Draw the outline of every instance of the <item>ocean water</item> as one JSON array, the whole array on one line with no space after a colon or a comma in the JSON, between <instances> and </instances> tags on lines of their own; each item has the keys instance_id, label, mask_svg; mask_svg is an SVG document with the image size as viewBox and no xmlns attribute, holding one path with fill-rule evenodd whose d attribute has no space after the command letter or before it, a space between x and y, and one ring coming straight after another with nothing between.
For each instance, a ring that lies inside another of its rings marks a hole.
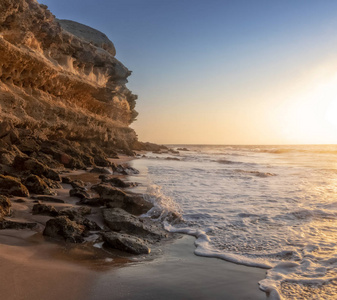
<instances>
[{"instance_id":1,"label":"ocean water","mask_svg":"<svg viewBox=\"0 0 337 300\"><path fill-rule=\"evenodd\" d=\"M195 254L219 258L239 264L267 269L266 278L259 282L260 289L266 292L271 299L337 299L337 145L289 146L181 146L171 145L172 148L186 147L190 151L179 151L179 154L160 154L148 153L144 157L134 161L134 166L140 169L146 181L146 197L156 205L147 215L165 224L167 230L189 234L197 237ZM178 222L172 220L172 211L178 214L182 217Z\"/></svg>"}]
</instances>

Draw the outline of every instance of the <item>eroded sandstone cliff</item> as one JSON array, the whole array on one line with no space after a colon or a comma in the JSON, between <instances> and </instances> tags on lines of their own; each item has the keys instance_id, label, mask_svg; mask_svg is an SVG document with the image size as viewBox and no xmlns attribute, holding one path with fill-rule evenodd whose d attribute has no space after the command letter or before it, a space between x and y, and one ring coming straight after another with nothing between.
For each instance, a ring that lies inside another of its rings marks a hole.
<instances>
[{"instance_id":1,"label":"eroded sandstone cliff","mask_svg":"<svg viewBox=\"0 0 337 300\"><path fill-rule=\"evenodd\" d=\"M136 140L136 134L129 126L136 116L135 105L136 96L126 88L127 78L131 73L124 65L115 58L115 49L113 43L103 34L89 27L71 21L57 20L47 7L39 4L34 0L1 0L0 5L0 120L16 130L16 134L11 134L11 139L27 139L28 133L41 141L75 141L81 144L98 146L104 149L129 149Z\"/></svg>"}]
</instances>

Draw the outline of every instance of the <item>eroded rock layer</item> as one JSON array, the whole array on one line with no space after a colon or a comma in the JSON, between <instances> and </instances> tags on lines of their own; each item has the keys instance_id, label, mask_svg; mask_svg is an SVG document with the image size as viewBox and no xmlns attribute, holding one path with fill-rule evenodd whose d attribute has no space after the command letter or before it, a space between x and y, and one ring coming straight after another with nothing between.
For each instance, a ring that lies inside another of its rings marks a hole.
<instances>
[{"instance_id":1,"label":"eroded rock layer","mask_svg":"<svg viewBox=\"0 0 337 300\"><path fill-rule=\"evenodd\" d=\"M115 49L113 43L103 34L89 27L71 21L57 20L46 6L38 4L35 0L1 0L0 8L0 121L7 121L20 131L27 130L36 138L43 140L61 140L76 141L87 145L94 144L105 149L129 149L136 140L136 134L129 126L136 116L135 105L136 97L126 88L127 78L131 73L124 65L115 58Z\"/></svg>"}]
</instances>

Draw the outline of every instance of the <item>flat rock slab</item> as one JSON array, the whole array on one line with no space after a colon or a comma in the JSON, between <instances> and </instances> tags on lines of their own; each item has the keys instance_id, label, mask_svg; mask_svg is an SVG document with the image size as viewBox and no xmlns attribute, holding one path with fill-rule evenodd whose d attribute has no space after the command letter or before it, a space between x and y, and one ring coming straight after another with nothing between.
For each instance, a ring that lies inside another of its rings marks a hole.
<instances>
[{"instance_id":1,"label":"flat rock slab","mask_svg":"<svg viewBox=\"0 0 337 300\"><path fill-rule=\"evenodd\" d=\"M37 224L38 223L32 222L18 222L7 220L2 220L4 221L0 221L0 229L30 229L34 228Z\"/></svg>"},{"instance_id":2,"label":"flat rock slab","mask_svg":"<svg viewBox=\"0 0 337 300\"><path fill-rule=\"evenodd\" d=\"M147 201L140 195L129 195L119 189L106 184L99 184L91 188L98 193L100 197L106 205L111 208L121 208L130 213L137 215L148 212L153 206L153 204Z\"/></svg>"},{"instance_id":3,"label":"flat rock slab","mask_svg":"<svg viewBox=\"0 0 337 300\"><path fill-rule=\"evenodd\" d=\"M147 221L147 224L142 220L135 216L134 216L120 208L108 208L102 210L103 218L107 226L112 230L118 232L122 231L128 234L137 235L143 237L157 238L159 239L168 235L164 231L159 225L153 223L149 224Z\"/></svg>"},{"instance_id":4,"label":"flat rock slab","mask_svg":"<svg viewBox=\"0 0 337 300\"><path fill-rule=\"evenodd\" d=\"M145 241L139 238L125 234L108 232L110 233L105 233L102 235L106 245L107 245L112 248L127 252L133 254L139 255L140 254L149 254L151 250L150 249L147 245Z\"/></svg>"}]
</instances>

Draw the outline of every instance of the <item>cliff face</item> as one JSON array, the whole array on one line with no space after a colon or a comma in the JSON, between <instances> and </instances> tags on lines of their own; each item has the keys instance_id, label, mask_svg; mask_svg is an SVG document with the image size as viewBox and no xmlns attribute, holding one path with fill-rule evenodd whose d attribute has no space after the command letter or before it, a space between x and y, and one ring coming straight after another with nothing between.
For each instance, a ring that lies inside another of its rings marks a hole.
<instances>
[{"instance_id":1,"label":"cliff face","mask_svg":"<svg viewBox=\"0 0 337 300\"><path fill-rule=\"evenodd\" d=\"M7 121L18 130L20 135L28 131L40 140L68 140L98 145L106 149L128 149L137 139L134 131L128 127L138 114L134 110L136 97L126 88L127 78L131 73L124 65L115 58L115 49L113 43L102 33L89 27L70 21L56 19L45 5L40 5L34 0L1 0L0 5L0 121Z\"/></svg>"}]
</instances>

